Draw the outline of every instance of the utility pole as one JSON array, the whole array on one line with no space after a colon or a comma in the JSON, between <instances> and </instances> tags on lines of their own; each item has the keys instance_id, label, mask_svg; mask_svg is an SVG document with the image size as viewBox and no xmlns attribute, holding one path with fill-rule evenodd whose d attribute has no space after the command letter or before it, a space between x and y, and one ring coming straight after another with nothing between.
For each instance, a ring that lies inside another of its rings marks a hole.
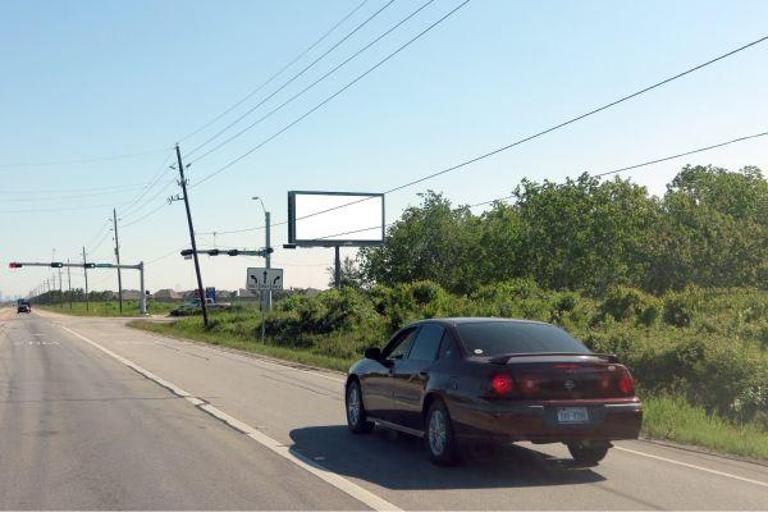
<instances>
[{"instance_id":1,"label":"utility pole","mask_svg":"<svg viewBox=\"0 0 768 512\"><path fill-rule=\"evenodd\" d=\"M113 218L115 247L114 251L115 251L117 266L118 288L118 292L119 310L122 315L123 312L123 292L121 276L120 261L120 256L119 241L117 219L116 213L116 209L113 208Z\"/></svg>"},{"instance_id":2,"label":"utility pole","mask_svg":"<svg viewBox=\"0 0 768 512\"><path fill-rule=\"evenodd\" d=\"M68 288L68 299L70 312L72 309L72 299L73 299L72 295L71 276L70 264L70 260L68 257L67 264Z\"/></svg>"},{"instance_id":3,"label":"utility pole","mask_svg":"<svg viewBox=\"0 0 768 512\"><path fill-rule=\"evenodd\" d=\"M86 307L86 311L89 311L89 303L88 282L88 278L86 262L86 255L85 246L83 246L82 251L83 259L84 279Z\"/></svg>"},{"instance_id":4,"label":"utility pole","mask_svg":"<svg viewBox=\"0 0 768 512\"><path fill-rule=\"evenodd\" d=\"M184 168L179 146L177 143L175 148L177 157L178 167L180 178L180 185L182 190L189 230L198 287L198 294L201 304L204 326L208 327L208 314L206 301L197 251L195 236L188 195L187 188L187 183L184 174Z\"/></svg>"}]
</instances>

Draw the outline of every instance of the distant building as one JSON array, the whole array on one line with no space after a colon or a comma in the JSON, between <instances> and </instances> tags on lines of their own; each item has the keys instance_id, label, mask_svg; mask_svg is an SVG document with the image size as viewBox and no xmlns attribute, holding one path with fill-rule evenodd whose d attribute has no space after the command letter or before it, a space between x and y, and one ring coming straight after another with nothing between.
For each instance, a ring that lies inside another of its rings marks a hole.
<instances>
[{"instance_id":1,"label":"distant building","mask_svg":"<svg viewBox=\"0 0 768 512\"><path fill-rule=\"evenodd\" d=\"M124 290L122 291L123 299L126 300L138 300L140 296L140 291L138 290Z\"/></svg>"},{"instance_id":2,"label":"distant building","mask_svg":"<svg viewBox=\"0 0 768 512\"><path fill-rule=\"evenodd\" d=\"M161 301L167 301L178 300L182 298L181 294L171 289L161 289L154 293L152 296L153 299Z\"/></svg>"}]
</instances>

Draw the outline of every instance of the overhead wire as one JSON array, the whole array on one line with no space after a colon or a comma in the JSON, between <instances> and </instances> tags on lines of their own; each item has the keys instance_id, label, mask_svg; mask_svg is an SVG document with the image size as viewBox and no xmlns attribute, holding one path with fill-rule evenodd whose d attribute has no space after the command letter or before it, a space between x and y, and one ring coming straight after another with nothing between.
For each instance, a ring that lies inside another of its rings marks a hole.
<instances>
[{"instance_id":1,"label":"overhead wire","mask_svg":"<svg viewBox=\"0 0 768 512\"><path fill-rule=\"evenodd\" d=\"M317 57L286 81L279 87L256 104L203 142L195 147L190 151L185 153L185 157L189 157L211 142L216 139L230 128L236 124L284 89L335 50L392 4L396 0L388 0L384 5L369 16L328 49ZM200 158L190 161L192 163Z\"/></svg>"},{"instance_id":2,"label":"overhead wire","mask_svg":"<svg viewBox=\"0 0 768 512\"><path fill-rule=\"evenodd\" d=\"M252 129L273 115L287 106L295 100L317 85L376 44L391 33L397 29L435 1L436 0L427 0L413 11L394 25L368 43L301 90L262 116L240 130L231 136L225 139L191 161L191 163L199 161L233 141ZM255 108L248 112L252 112Z\"/></svg>"},{"instance_id":3,"label":"overhead wire","mask_svg":"<svg viewBox=\"0 0 768 512\"><path fill-rule=\"evenodd\" d=\"M757 132L757 133L739 137L725 141L659 158L654 159L635 164L593 174L589 174L593 177L603 177L657 164L676 159L720 148L737 143L756 139L768 136L768 131ZM381 229L381 225L356 229L319 237L316 238L321 240L334 238L351 234L359 233L376 229ZM504 196L468 205L467 208L473 208L511 199L517 197L513 194ZM394 222L382 224L385 228L391 226ZM274 225L287 224L287 220ZM302 217L297 217L297 221L310 215Z\"/></svg>"},{"instance_id":4,"label":"overhead wire","mask_svg":"<svg viewBox=\"0 0 768 512\"><path fill-rule=\"evenodd\" d=\"M397 55L409 46L443 22L463 7L468 4L470 0L465 0L434 22L426 28L371 67L331 95L326 98L311 109L292 121L257 145L229 162L220 168L204 177L190 187L193 188L201 185L229 168L267 144L282 134L308 117L368 75Z\"/></svg>"},{"instance_id":5,"label":"overhead wire","mask_svg":"<svg viewBox=\"0 0 768 512\"><path fill-rule=\"evenodd\" d=\"M158 153L167 149L165 147L156 149L134 153L112 155L79 159L39 162L28 162L6 163L0 163L0 168L38 167L55 166L74 164L83 164L115 160L135 158L152 154Z\"/></svg>"},{"instance_id":6,"label":"overhead wire","mask_svg":"<svg viewBox=\"0 0 768 512\"><path fill-rule=\"evenodd\" d=\"M422 177L388 189L382 193L386 195L412 186L448 173L461 169L477 162L491 157L565 127L660 87L673 81L681 78L738 53L768 40L768 35L766 35L672 76L664 79L632 93L623 96L618 99L557 124L551 127L492 150L449 167ZM372 199L367 197L305 215L302 219L318 215ZM228 167L225 167L209 175L203 180L196 184L200 185Z\"/></svg>"},{"instance_id":7,"label":"overhead wire","mask_svg":"<svg viewBox=\"0 0 768 512\"><path fill-rule=\"evenodd\" d=\"M276 72L258 86L252 90L242 98L209 121L193 131L180 138L178 142L182 142L206 129L231 112L260 91L315 48L340 26L363 7L369 0L363 0L359 4L335 23L332 27L325 32L308 47L293 58Z\"/></svg>"}]
</instances>

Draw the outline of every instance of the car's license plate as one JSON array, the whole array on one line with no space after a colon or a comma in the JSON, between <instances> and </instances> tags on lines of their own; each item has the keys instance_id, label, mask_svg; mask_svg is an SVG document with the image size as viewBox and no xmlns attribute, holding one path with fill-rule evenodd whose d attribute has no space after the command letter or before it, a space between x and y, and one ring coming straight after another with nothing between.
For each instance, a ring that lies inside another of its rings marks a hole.
<instances>
[{"instance_id":1,"label":"car's license plate","mask_svg":"<svg viewBox=\"0 0 768 512\"><path fill-rule=\"evenodd\" d=\"M567 407L565 408L559 408L557 414L558 422L561 423L571 424L578 423L585 423L589 421L589 415L586 407Z\"/></svg>"}]
</instances>

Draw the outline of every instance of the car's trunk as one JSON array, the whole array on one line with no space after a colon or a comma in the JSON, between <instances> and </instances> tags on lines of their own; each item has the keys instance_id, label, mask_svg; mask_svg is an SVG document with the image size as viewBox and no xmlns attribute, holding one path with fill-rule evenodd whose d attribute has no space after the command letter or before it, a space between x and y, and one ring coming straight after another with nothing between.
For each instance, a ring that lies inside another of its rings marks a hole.
<instances>
[{"instance_id":1,"label":"car's trunk","mask_svg":"<svg viewBox=\"0 0 768 512\"><path fill-rule=\"evenodd\" d=\"M621 390L620 379L628 377L628 373L623 366L610 360L593 356L548 355L529 355L522 357L510 357L503 366L515 380L517 395L539 399L584 399L618 397L625 397L632 394Z\"/></svg>"}]
</instances>

